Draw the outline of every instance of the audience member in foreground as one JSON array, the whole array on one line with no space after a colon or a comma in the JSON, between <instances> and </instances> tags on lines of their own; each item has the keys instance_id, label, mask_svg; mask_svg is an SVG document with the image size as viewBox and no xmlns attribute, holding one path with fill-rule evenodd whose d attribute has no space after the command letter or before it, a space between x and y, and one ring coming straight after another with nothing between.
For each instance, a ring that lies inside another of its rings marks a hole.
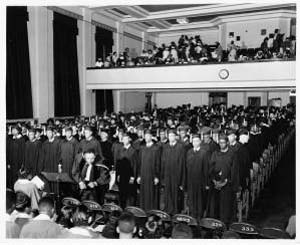
<instances>
[{"instance_id":1,"label":"audience member in foreground","mask_svg":"<svg viewBox=\"0 0 300 245\"><path fill-rule=\"evenodd\" d=\"M14 192L10 190L7 190L6 193L6 217L5 215L6 221L6 238L19 238L20 230L19 226L12 220L10 214L14 211L16 202L16 196Z\"/></svg>"},{"instance_id":2,"label":"audience member in foreground","mask_svg":"<svg viewBox=\"0 0 300 245\"><path fill-rule=\"evenodd\" d=\"M136 231L136 226L135 219L132 213L126 212L124 212L120 217L118 222L117 231L119 234L119 239L132 239L134 234Z\"/></svg>"},{"instance_id":3,"label":"audience member in foreground","mask_svg":"<svg viewBox=\"0 0 300 245\"><path fill-rule=\"evenodd\" d=\"M21 231L20 236L20 238L56 238L61 234L62 230L62 229L58 224L54 222L53 218L55 214L55 212L54 203L52 199L48 197L43 197L39 202L39 215L32 220L26 224L24 226Z\"/></svg>"}]
</instances>

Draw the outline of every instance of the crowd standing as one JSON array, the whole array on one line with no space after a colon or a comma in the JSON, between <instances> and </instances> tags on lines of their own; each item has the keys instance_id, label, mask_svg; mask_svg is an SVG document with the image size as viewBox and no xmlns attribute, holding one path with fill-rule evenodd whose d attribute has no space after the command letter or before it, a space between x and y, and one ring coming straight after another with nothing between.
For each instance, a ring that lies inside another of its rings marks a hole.
<instances>
[{"instance_id":1,"label":"crowd standing","mask_svg":"<svg viewBox=\"0 0 300 245\"><path fill-rule=\"evenodd\" d=\"M295 58L296 54L296 40L295 36L286 36L285 34L281 34L279 29L275 29L274 33L270 33L268 37L265 37L260 47L254 48L246 48L242 45L242 41L233 40L233 37L229 39L229 43L227 47L222 47L220 43L216 42L212 45L205 44L201 39L200 35L188 37L187 35L182 35L177 42L173 41L169 44L163 44L159 47L154 46L153 49L143 50L141 54L136 57L131 57L129 48L125 48L124 52L117 54L117 52L113 52L103 60L100 56L97 60L95 66L102 68L125 67L170 64L198 64L210 62L222 62L226 61L230 62L241 61L261 60L268 59L266 60L288 59Z\"/></svg>"},{"instance_id":2,"label":"crowd standing","mask_svg":"<svg viewBox=\"0 0 300 245\"><path fill-rule=\"evenodd\" d=\"M282 132L287 132L295 123L295 107L291 105L280 107L253 107L233 106L229 108L222 104L211 106L192 107L188 104L173 108L159 109L155 107L151 112L129 113L116 113L62 120L58 119L49 119L46 124L40 124L35 121L7 125L7 197L6 201L7 223L7 236L25 238L73 238L129 238L133 237L148 238L177 238L208 237L217 235L182 223L170 223L170 216L184 221L185 216L178 218L178 214L189 214L189 221L200 222L203 217L215 218L227 227L236 220L236 199L246 190L251 188L250 181L253 162L258 162L262 151L269 145L276 145L278 137ZM47 181L43 172L65 174L70 176L74 183L62 183L58 193L54 183ZM56 197L71 197L71 204L61 207L61 200ZM148 213L152 210L157 210L154 214L145 216L143 212ZM43 180L42 188L34 179ZM237 234L223 233L231 238ZM129 212L127 207L134 207ZM104 211L105 204L109 210Z\"/></svg>"}]
</instances>

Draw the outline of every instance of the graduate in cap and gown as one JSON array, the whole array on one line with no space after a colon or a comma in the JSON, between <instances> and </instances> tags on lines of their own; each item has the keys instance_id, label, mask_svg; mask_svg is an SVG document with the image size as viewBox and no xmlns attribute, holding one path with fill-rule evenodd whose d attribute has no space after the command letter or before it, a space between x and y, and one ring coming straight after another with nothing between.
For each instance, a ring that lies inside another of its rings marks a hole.
<instances>
[{"instance_id":1,"label":"graduate in cap and gown","mask_svg":"<svg viewBox=\"0 0 300 245\"><path fill-rule=\"evenodd\" d=\"M198 220L202 218L205 207L203 205L203 194L208 187L209 186L208 182L209 166L209 154L201 145L201 140L199 134L194 134L192 138L192 143L193 147L187 153L186 161L187 175L187 185L186 187L188 195L188 204L190 211L191 215Z\"/></svg>"},{"instance_id":2,"label":"graduate in cap and gown","mask_svg":"<svg viewBox=\"0 0 300 245\"><path fill-rule=\"evenodd\" d=\"M227 225L231 223L233 219L233 210L235 194L237 192L239 183L239 176L235 169L236 164L235 162L234 153L229 149L228 144L228 137L224 134L220 134L219 140L220 150L215 151L212 155L210 161L210 168L209 172L210 178L210 191L208 199L209 203L209 217L219 219Z\"/></svg>"},{"instance_id":3,"label":"graduate in cap and gown","mask_svg":"<svg viewBox=\"0 0 300 245\"><path fill-rule=\"evenodd\" d=\"M36 136L36 130L34 129L29 129L28 133L28 137L29 139L25 144L25 156L24 167L27 172L32 176L39 174L40 166L39 164L41 160L42 154L42 142L36 139L35 134Z\"/></svg>"},{"instance_id":4,"label":"graduate in cap and gown","mask_svg":"<svg viewBox=\"0 0 300 245\"><path fill-rule=\"evenodd\" d=\"M170 128L168 135L169 143L165 145L162 151L161 162L161 173L162 177L161 178L164 186L165 206L165 212L171 214L175 214L180 212L183 208L183 189L185 185L186 169L185 154L185 150L184 145L177 141L176 136L176 130Z\"/></svg>"},{"instance_id":5,"label":"graduate in cap and gown","mask_svg":"<svg viewBox=\"0 0 300 245\"><path fill-rule=\"evenodd\" d=\"M84 134L85 138L80 141L78 148L78 152L84 152L89 149L93 149L96 155L96 162L103 161L103 158L101 146L99 142L93 135L93 130L91 126L85 126L84 129Z\"/></svg>"},{"instance_id":6,"label":"graduate in cap and gown","mask_svg":"<svg viewBox=\"0 0 300 245\"><path fill-rule=\"evenodd\" d=\"M140 159L140 165L138 169L138 174L137 183L140 184L140 207L146 211L154 209L158 209L158 198L159 194L158 190L160 173L160 154L159 147L153 142L152 138L152 134L150 130L146 130L144 134L145 136L145 145L141 146L139 153Z\"/></svg>"},{"instance_id":7,"label":"graduate in cap and gown","mask_svg":"<svg viewBox=\"0 0 300 245\"><path fill-rule=\"evenodd\" d=\"M244 190L250 187L250 171L253 167L248 148L249 135L249 131L246 129L242 128L239 132L239 138L240 146L238 150L236 152L237 161L239 166L239 179L240 185L243 191Z\"/></svg>"},{"instance_id":8,"label":"graduate in cap and gown","mask_svg":"<svg viewBox=\"0 0 300 245\"><path fill-rule=\"evenodd\" d=\"M25 140L21 133L21 128L16 125L12 127L12 138L8 141L7 150L7 183L8 187L12 188L16 180L17 180L18 174L19 169L24 166L25 154Z\"/></svg>"},{"instance_id":9,"label":"graduate in cap and gown","mask_svg":"<svg viewBox=\"0 0 300 245\"><path fill-rule=\"evenodd\" d=\"M47 137L48 139L43 143L42 148L42 166L41 170L45 172L58 172L58 163L59 165L61 155L60 150L60 140L55 137L53 128L52 126L48 126L46 130Z\"/></svg>"},{"instance_id":10,"label":"graduate in cap and gown","mask_svg":"<svg viewBox=\"0 0 300 245\"><path fill-rule=\"evenodd\" d=\"M136 205L137 183L136 184L137 176L137 172L139 164L139 158L137 150L132 147L131 142L131 137L127 134L123 134L123 147L120 151L120 155L116 165L116 173L117 183L119 187L120 195L120 203L122 208L125 208L127 206L132 206Z\"/></svg>"},{"instance_id":11,"label":"graduate in cap and gown","mask_svg":"<svg viewBox=\"0 0 300 245\"><path fill-rule=\"evenodd\" d=\"M208 127L204 127L202 130L203 139L202 146L206 148L207 149L210 156L210 158L213 153L213 152L217 151L219 148L218 144L212 139L211 135L212 131L211 131L212 129Z\"/></svg>"},{"instance_id":12,"label":"graduate in cap and gown","mask_svg":"<svg viewBox=\"0 0 300 245\"><path fill-rule=\"evenodd\" d=\"M71 175L72 177L72 169L73 163L75 159L76 154L78 151L78 144L79 144L76 138L72 137L74 136L72 135L73 131L71 127L67 127L64 129L65 133L65 139L62 140L60 146L60 161L62 165L62 172L68 173L70 177Z\"/></svg>"}]
</instances>

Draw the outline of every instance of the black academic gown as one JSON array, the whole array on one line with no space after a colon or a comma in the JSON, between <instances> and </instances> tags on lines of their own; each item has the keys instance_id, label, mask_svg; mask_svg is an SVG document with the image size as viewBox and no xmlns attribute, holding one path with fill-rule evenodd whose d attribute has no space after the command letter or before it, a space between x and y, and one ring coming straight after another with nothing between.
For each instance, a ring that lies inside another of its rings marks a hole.
<instances>
[{"instance_id":1,"label":"black academic gown","mask_svg":"<svg viewBox=\"0 0 300 245\"><path fill-rule=\"evenodd\" d=\"M122 208L126 207L128 205L135 205L136 198L137 186L136 182L138 166L139 162L138 155L137 151L131 146L127 149L123 147L120 152L120 158L117 162L116 169L116 175L119 180L118 184L120 193L120 200ZM134 183L130 185L129 181L132 176L134 179Z\"/></svg>"},{"instance_id":2,"label":"black academic gown","mask_svg":"<svg viewBox=\"0 0 300 245\"><path fill-rule=\"evenodd\" d=\"M236 170L235 166L237 166L235 162L234 153L229 148L227 152L215 151L212 155L210 162L210 179L211 183L209 199L209 217L219 219L226 224L228 224L234 219L233 215L234 205L234 201L235 193L237 189L238 185L238 178L239 176ZM212 183L213 179L223 181L227 178L228 183L219 190L215 189Z\"/></svg>"},{"instance_id":3,"label":"black academic gown","mask_svg":"<svg viewBox=\"0 0 300 245\"><path fill-rule=\"evenodd\" d=\"M23 137L19 137L21 138L17 138L13 139L13 138L8 139L7 152L7 163L9 167L7 174L9 187L12 188L18 176L18 172L23 165L24 167L25 153L25 141Z\"/></svg>"},{"instance_id":4,"label":"black academic gown","mask_svg":"<svg viewBox=\"0 0 300 245\"><path fill-rule=\"evenodd\" d=\"M112 143L109 141L104 141L106 142L100 141L100 145L101 145L102 152L104 159L103 164L105 164L110 170L114 164L113 163L113 158L112 147Z\"/></svg>"},{"instance_id":5,"label":"black academic gown","mask_svg":"<svg viewBox=\"0 0 300 245\"><path fill-rule=\"evenodd\" d=\"M67 140L67 139L62 140L60 147L60 159L62 166L62 172L67 173L70 175L68 176L72 176L72 169L73 163L75 159L76 154L78 151L78 141L73 136L71 140Z\"/></svg>"},{"instance_id":6,"label":"black academic gown","mask_svg":"<svg viewBox=\"0 0 300 245\"><path fill-rule=\"evenodd\" d=\"M244 189L248 187L249 187L250 181L250 170L253 168L252 163L248 149L248 144L241 144L241 145L237 152L236 151L237 162L239 166L239 178L240 186ZM246 180L247 178L248 180L248 185L247 187Z\"/></svg>"},{"instance_id":7,"label":"black academic gown","mask_svg":"<svg viewBox=\"0 0 300 245\"><path fill-rule=\"evenodd\" d=\"M208 182L209 160L209 154L205 149L201 148L197 151L193 150L195 149L190 149L187 153L186 163L187 169L187 184L188 202L188 206L190 210L191 215L198 220L202 219L204 209L203 204L203 194L207 185L208 187Z\"/></svg>"},{"instance_id":8,"label":"black academic gown","mask_svg":"<svg viewBox=\"0 0 300 245\"><path fill-rule=\"evenodd\" d=\"M39 163L41 159L42 155L41 153L43 152L41 150L42 146L42 142L38 140L34 140L33 142L31 141L27 141L25 144L25 162L24 160L25 169L34 176L38 174L39 174Z\"/></svg>"},{"instance_id":9,"label":"black academic gown","mask_svg":"<svg viewBox=\"0 0 300 245\"><path fill-rule=\"evenodd\" d=\"M103 156L101 146L99 142L96 138L92 137L90 140L84 139L81 140L78 147L78 152L83 152L89 149L94 149L96 156L96 160L94 161L98 162L103 160Z\"/></svg>"},{"instance_id":10,"label":"black academic gown","mask_svg":"<svg viewBox=\"0 0 300 245\"><path fill-rule=\"evenodd\" d=\"M209 143L208 144L203 142L201 145L201 147L205 148L206 149L207 149L210 159L212 155L215 151L219 150L219 146L215 141L211 139Z\"/></svg>"},{"instance_id":11,"label":"black academic gown","mask_svg":"<svg viewBox=\"0 0 300 245\"><path fill-rule=\"evenodd\" d=\"M42 159L42 171L47 172L58 172L58 166L60 159L60 143L61 143L59 139L55 138L53 142L51 142L48 140L44 142L42 148L43 148L42 153L43 154Z\"/></svg>"},{"instance_id":12,"label":"black academic gown","mask_svg":"<svg viewBox=\"0 0 300 245\"><path fill-rule=\"evenodd\" d=\"M174 214L178 213L182 210L183 206L183 192L179 189L180 186L184 187L185 183L186 166L185 163L185 149L183 144L177 142L173 147L169 144L165 145L162 152L161 162L161 166L162 170L161 173L164 186L165 206L165 211L170 214Z\"/></svg>"},{"instance_id":13,"label":"black academic gown","mask_svg":"<svg viewBox=\"0 0 300 245\"><path fill-rule=\"evenodd\" d=\"M119 161L121 157L121 153L123 148L123 144L117 141L113 143L112 147L113 161L114 169L116 169L117 162Z\"/></svg>"},{"instance_id":14,"label":"black academic gown","mask_svg":"<svg viewBox=\"0 0 300 245\"><path fill-rule=\"evenodd\" d=\"M160 156L159 147L153 143L152 145L148 147L145 145L141 147L139 152L140 158L139 176L141 177L140 190L140 207L145 210L158 209L158 184L156 187L154 184L154 179L157 178L159 179L160 167Z\"/></svg>"}]
</instances>

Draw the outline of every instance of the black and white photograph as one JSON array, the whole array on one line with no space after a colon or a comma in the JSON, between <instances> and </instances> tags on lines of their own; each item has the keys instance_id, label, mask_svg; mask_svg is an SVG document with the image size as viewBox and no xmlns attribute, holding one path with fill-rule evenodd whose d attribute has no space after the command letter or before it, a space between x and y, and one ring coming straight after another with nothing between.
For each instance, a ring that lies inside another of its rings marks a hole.
<instances>
[{"instance_id":1,"label":"black and white photograph","mask_svg":"<svg viewBox=\"0 0 300 245\"><path fill-rule=\"evenodd\" d=\"M226 239L252 239L296 242L296 155L296 36L297 3L284 1L251 2L159 1L107 1L54 3L47 1L8 3L2 4L3 48L3 115L1 155L2 199L7 201L2 216L6 232L3 239L8 242L26 239L69 239L123 239L203 239L203 241Z\"/></svg>"}]
</instances>

